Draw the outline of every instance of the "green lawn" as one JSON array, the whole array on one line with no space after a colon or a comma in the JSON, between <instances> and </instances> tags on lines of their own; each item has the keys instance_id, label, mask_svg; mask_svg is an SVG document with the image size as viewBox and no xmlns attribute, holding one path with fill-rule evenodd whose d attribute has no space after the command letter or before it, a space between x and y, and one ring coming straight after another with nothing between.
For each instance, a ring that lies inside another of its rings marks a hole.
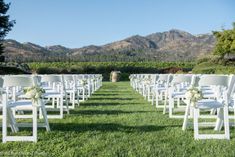
<instances>
[{"instance_id":1,"label":"green lawn","mask_svg":"<svg viewBox=\"0 0 235 157\"><path fill-rule=\"evenodd\" d=\"M42 129L39 130L38 137L38 141L36 144L28 142L9 142L5 144L0 143L0 156L6 155L19 156L67 156L80 156L84 157L105 156L137 156L141 157L158 156L225 156L235 156L235 128L231 129L232 136L230 141L222 140L209 140L195 141L193 138L193 130L191 129L185 132L181 131L182 120L170 119L159 110L159 112L129 86L129 82L109 83L105 82L102 88L98 91L87 101L83 103L62 120L50 120L51 132L47 132Z\"/></svg>"}]
</instances>

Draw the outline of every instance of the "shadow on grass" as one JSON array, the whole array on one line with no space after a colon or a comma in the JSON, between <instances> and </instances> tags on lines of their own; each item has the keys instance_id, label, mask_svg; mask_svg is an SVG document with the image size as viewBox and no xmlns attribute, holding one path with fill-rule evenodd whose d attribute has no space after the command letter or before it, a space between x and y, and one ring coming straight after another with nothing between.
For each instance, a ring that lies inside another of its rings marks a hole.
<instances>
[{"instance_id":1,"label":"shadow on grass","mask_svg":"<svg viewBox=\"0 0 235 157\"><path fill-rule=\"evenodd\" d=\"M135 106L143 105L143 103L134 103L124 102L126 103L121 102L117 103L118 102L113 102L109 101L111 102L92 102L88 103L88 102L85 103L81 103L80 106L110 106L125 105L137 105Z\"/></svg>"},{"instance_id":2,"label":"shadow on grass","mask_svg":"<svg viewBox=\"0 0 235 157\"><path fill-rule=\"evenodd\" d=\"M99 102L101 103L97 102L93 102L89 103L88 102L84 103L81 103L80 106L111 106L122 105L120 103L108 102Z\"/></svg>"},{"instance_id":3,"label":"shadow on grass","mask_svg":"<svg viewBox=\"0 0 235 157\"><path fill-rule=\"evenodd\" d=\"M120 93L96 93L92 96L113 96L120 95Z\"/></svg>"},{"instance_id":4,"label":"shadow on grass","mask_svg":"<svg viewBox=\"0 0 235 157\"><path fill-rule=\"evenodd\" d=\"M107 97L99 98L93 97L89 99L92 100L135 100L132 98L127 98L113 97Z\"/></svg>"},{"instance_id":5,"label":"shadow on grass","mask_svg":"<svg viewBox=\"0 0 235 157\"><path fill-rule=\"evenodd\" d=\"M72 123L60 124L56 124L50 123L52 131L74 131L79 132L94 131L111 132L115 132L117 131L129 133L138 132L153 132L163 130L164 128L175 127L179 127L179 125L163 126L152 125L136 126L125 126L120 124L110 123L96 123L86 124Z\"/></svg>"},{"instance_id":6,"label":"shadow on grass","mask_svg":"<svg viewBox=\"0 0 235 157\"><path fill-rule=\"evenodd\" d=\"M126 93L124 94L129 93L131 94L133 92L126 90L103 90L98 93L95 93L97 94L101 94L105 93L104 94L108 93L117 94L115 93L119 94L123 94ZM94 94L94 95L95 95L95 94Z\"/></svg>"},{"instance_id":7,"label":"shadow on grass","mask_svg":"<svg viewBox=\"0 0 235 157\"><path fill-rule=\"evenodd\" d=\"M146 113L155 112L153 111L130 111L114 110L81 110L77 111L71 111L70 114L74 114L85 115L100 115L104 114L111 115L126 114L130 114L141 113Z\"/></svg>"}]
</instances>

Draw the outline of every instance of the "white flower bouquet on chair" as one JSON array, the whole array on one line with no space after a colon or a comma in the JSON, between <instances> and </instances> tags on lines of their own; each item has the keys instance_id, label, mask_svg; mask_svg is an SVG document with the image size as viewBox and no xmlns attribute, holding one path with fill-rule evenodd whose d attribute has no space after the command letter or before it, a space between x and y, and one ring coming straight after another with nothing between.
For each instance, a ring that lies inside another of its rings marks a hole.
<instances>
[{"instance_id":1,"label":"white flower bouquet on chair","mask_svg":"<svg viewBox=\"0 0 235 157\"><path fill-rule=\"evenodd\" d=\"M151 83L151 79L150 78L146 78L144 79L143 80L145 85L150 85Z\"/></svg>"},{"instance_id":2,"label":"white flower bouquet on chair","mask_svg":"<svg viewBox=\"0 0 235 157\"><path fill-rule=\"evenodd\" d=\"M27 99L28 98L30 99L34 102L32 103L36 103L41 97L42 99L42 97L45 92L45 90L37 86L31 86L33 87L26 88L24 89L24 93Z\"/></svg>"},{"instance_id":3,"label":"white flower bouquet on chair","mask_svg":"<svg viewBox=\"0 0 235 157\"><path fill-rule=\"evenodd\" d=\"M201 99L203 98L203 97L202 93L200 89L195 87L190 87L192 88L189 88L185 94L186 101L187 100L190 102L191 106L196 107L196 102Z\"/></svg>"},{"instance_id":4,"label":"white flower bouquet on chair","mask_svg":"<svg viewBox=\"0 0 235 157\"><path fill-rule=\"evenodd\" d=\"M86 79L82 79L80 82L82 86L86 86L88 83Z\"/></svg>"}]
</instances>

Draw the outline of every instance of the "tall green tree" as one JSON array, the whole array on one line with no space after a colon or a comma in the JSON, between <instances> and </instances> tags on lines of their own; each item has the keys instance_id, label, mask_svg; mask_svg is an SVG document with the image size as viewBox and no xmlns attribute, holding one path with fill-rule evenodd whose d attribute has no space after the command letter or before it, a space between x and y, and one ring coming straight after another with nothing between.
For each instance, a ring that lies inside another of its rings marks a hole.
<instances>
[{"instance_id":1,"label":"tall green tree","mask_svg":"<svg viewBox=\"0 0 235 157\"><path fill-rule=\"evenodd\" d=\"M9 11L10 3L8 4L3 1L5 0L0 0L0 61L3 61L4 60L3 56L1 56L4 51L3 50L4 48L2 44L3 41L8 32L11 31L11 30L15 23L15 20L10 20L10 16L8 15L7 14L8 9Z\"/></svg>"},{"instance_id":2,"label":"tall green tree","mask_svg":"<svg viewBox=\"0 0 235 157\"><path fill-rule=\"evenodd\" d=\"M214 49L214 53L215 55L219 55L222 59L223 58L227 55L229 56L231 54L235 54L235 23L233 23L233 29L229 30L224 30L219 32L217 31L218 32L213 32L214 36L215 34L216 40L216 44Z\"/></svg>"}]
</instances>

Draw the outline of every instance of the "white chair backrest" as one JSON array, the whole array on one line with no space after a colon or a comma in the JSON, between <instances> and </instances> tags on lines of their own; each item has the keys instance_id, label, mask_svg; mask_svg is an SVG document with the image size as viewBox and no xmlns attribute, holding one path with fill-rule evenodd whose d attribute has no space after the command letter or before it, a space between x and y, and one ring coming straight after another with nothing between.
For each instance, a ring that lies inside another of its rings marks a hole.
<instances>
[{"instance_id":1,"label":"white chair backrest","mask_svg":"<svg viewBox=\"0 0 235 157\"><path fill-rule=\"evenodd\" d=\"M151 75L151 79L152 79L154 83L158 80L159 76L158 74L153 74L155 75Z\"/></svg>"},{"instance_id":2,"label":"white chair backrest","mask_svg":"<svg viewBox=\"0 0 235 157\"><path fill-rule=\"evenodd\" d=\"M41 82L62 82L63 80L62 81L62 76L60 75L41 75Z\"/></svg>"},{"instance_id":3,"label":"white chair backrest","mask_svg":"<svg viewBox=\"0 0 235 157\"><path fill-rule=\"evenodd\" d=\"M14 87L18 86L23 87L30 87L36 85L37 85L36 82L35 78L32 76L6 76L2 79L4 79L3 87Z\"/></svg>"},{"instance_id":4,"label":"white chair backrest","mask_svg":"<svg viewBox=\"0 0 235 157\"><path fill-rule=\"evenodd\" d=\"M65 81L74 81L74 76L72 75L63 75Z\"/></svg>"},{"instance_id":5,"label":"white chair backrest","mask_svg":"<svg viewBox=\"0 0 235 157\"><path fill-rule=\"evenodd\" d=\"M169 77L169 74L160 74L158 77L157 81L160 82L158 81L163 81L167 82Z\"/></svg>"},{"instance_id":6,"label":"white chair backrest","mask_svg":"<svg viewBox=\"0 0 235 157\"><path fill-rule=\"evenodd\" d=\"M192 75L188 75L180 74L179 75L175 75L173 76L173 80L170 82L173 84L187 83L191 84L192 80Z\"/></svg>"},{"instance_id":7,"label":"white chair backrest","mask_svg":"<svg viewBox=\"0 0 235 157\"><path fill-rule=\"evenodd\" d=\"M230 75L229 78L229 86L227 92L227 93L229 97L233 94L231 93L234 93L235 89L235 75Z\"/></svg>"},{"instance_id":8,"label":"white chair backrest","mask_svg":"<svg viewBox=\"0 0 235 157\"><path fill-rule=\"evenodd\" d=\"M228 76L224 75L202 75L199 80L198 85L199 86L219 86L228 87L229 81L230 78Z\"/></svg>"}]
</instances>

